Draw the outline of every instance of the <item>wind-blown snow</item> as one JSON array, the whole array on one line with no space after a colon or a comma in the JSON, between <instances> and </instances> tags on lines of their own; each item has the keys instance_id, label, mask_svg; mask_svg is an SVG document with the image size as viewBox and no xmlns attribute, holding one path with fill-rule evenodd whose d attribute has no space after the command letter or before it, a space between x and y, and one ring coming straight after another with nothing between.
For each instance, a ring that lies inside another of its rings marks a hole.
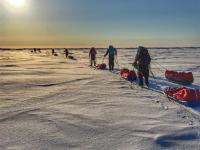
<instances>
[{"instance_id":1,"label":"wind-blown snow","mask_svg":"<svg viewBox=\"0 0 200 150\"><path fill-rule=\"evenodd\" d=\"M47 51L42 51L42 54L33 54L28 51L0 51L0 149L5 150L63 150L70 149L75 150L79 149L84 150L155 150L163 149L176 150L180 149L195 150L200 149L200 111L196 108L189 111L170 101L163 95L157 92L139 88L135 85L131 88L128 82L120 79L118 74L107 71L99 71L88 67L88 50L77 50L71 51L78 61L66 60L61 51L58 51L58 57L53 56ZM191 87L200 89L200 49L152 49L150 52L153 59L152 66L152 70L156 77L158 84L151 78L151 86L157 90L160 90L166 86L177 86L177 85L167 82L164 77L165 68L183 71L193 71L195 80ZM131 63L137 50L124 50L119 50L119 55L118 60L121 67L125 67L132 69ZM98 63L102 63L102 56L106 50L98 50Z\"/></svg>"}]
</instances>

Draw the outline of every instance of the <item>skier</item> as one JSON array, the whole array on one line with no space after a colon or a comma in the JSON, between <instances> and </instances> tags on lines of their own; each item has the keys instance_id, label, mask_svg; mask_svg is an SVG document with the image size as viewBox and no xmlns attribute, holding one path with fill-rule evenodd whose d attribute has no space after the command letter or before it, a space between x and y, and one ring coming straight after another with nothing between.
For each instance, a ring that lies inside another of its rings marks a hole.
<instances>
[{"instance_id":1,"label":"skier","mask_svg":"<svg viewBox=\"0 0 200 150\"><path fill-rule=\"evenodd\" d=\"M64 52L67 59L69 54L69 53L68 49L65 49Z\"/></svg>"},{"instance_id":2,"label":"skier","mask_svg":"<svg viewBox=\"0 0 200 150\"><path fill-rule=\"evenodd\" d=\"M145 83L148 88L149 86L149 67L151 62L151 58L147 48L145 48L141 46L139 46L133 65L136 69L138 69L139 85L142 86L143 86L143 76L145 79Z\"/></svg>"},{"instance_id":3,"label":"skier","mask_svg":"<svg viewBox=\"0 0 200 150\"><path fill-rule=\"evenodd\" d=\"M41 49L37 49L38 52L41 53Z\"/></svg>"},{"instance_id":4,"label":"skier","mask_svg":"<svg viewBox=\"0 0 200 150\"><path fill-rule=\"evenodd\" d=\"M55 55L55 51L56 50L52 49L52 55Z\"/></svg>"},{"instance_id":5,"label":"skier","mask_svg":"<svg viewBox=\"0 0 200 150\"><path fill-rule=\"evenodd\" d=\"M109 53L109 68L110 72L112 70L114 70L114 64L115 56L117 56L117 50L111 45L110 45L105 55L104 54L104 59Z\"/></svg>"},{"instance_id":6,"label":"skier","mask_svg":"<svg viewBox=\"0 0 200 150\"><path fill-rule=\"evenodd\" d=\"M33 49L34 53L37 53L37 49L35 48Z\"/></svg>"},{"instance_id":7,"label":"skier","mask_svg":"<svg viewBox=\"0 0 200 150\"><path fill-rule=\"evenodd\" d=\"M90 65L92 67L94 63L94 66L96 66L96 56L97 52L95 48L93 47L92 47L89 53Z\"/></svg>"}]
</instances>

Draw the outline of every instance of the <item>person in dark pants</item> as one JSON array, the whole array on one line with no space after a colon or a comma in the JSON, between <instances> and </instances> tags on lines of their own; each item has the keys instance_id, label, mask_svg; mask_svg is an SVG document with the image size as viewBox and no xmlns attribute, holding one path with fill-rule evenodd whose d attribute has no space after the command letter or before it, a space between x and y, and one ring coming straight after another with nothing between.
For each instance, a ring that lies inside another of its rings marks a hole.
<instances>
[{"instance_id":1,"label":"person in dark pants","mask_svg":"<svg viewBox=\"0 0 200 150\"><path fill-rule=\"evenodd\" d=\"M55 51L56 50L52 49L52 55L55 55Z\"/></svg>"},{"instance_id":2,"label":"person in dark pants","mask_svg":"<svg viewBox=\"0 0 200 150\"><path fill-rule=\"evenodd\" d=\"M65 49L64 52L67 59L69 54L69 53L68 49Z\"/></svg>"},{"instance_id":3,"label":"person in dark pants","mask_svg":"<svg viewBox=\"0 0 200 150\"><path fill-rule=\"evenodd\" d=\"M35 47L33 51L35 52L33 53L37 53L37 49Z\"/></svg>"},{"instance_id":4,"label":"person in dark pants","mask_svg":"<svg viewBox=\"0 0 200 150\"><path fill-rule=\"evenodd\" d=\"M141 86L143 86L144 82L143 84L143 76L145 79L145 83L148 88L149 86L149 67L151 62L151 58L149 53L147 49L148 48L141 47L141 45L138 49L137 54L135 58L135 60L133 64L138 70L139 84Z\"/></svg>"},{"instance_id":5,"label":"person in dark pants","mask_svg":"<svg viewBox=\"0 0 200 150\"><path fill-rule=\"evenodd\" d=\"M117 50L111 45L110 45L105 55L103 56L106 57L109 53L109 68L110 72L112 70L114 70L114 64L115 66L114 60L115 62L115 56L117 56Z\"/></svg>"},{"instance_id":6,"label":"person in dark pants","mask_svg":"<svg viewBox=\"0 0 200 150\"><path fill-rule=\"evenodd\" d=\"M41 49L37 49L38 52L41 53Z\"/></svg>"},{"instance_id":7,"label":"person in dark pants","mask_svg":"<svg viewBox=\"0 0 200 150\"><path fill-rule=\"evenodd\" d=\"M95 48L93 47L92 47L89 53L90 63L91 68L93 65L96 66L96 58L97 52Z\"/></svg>"}]
</instances>

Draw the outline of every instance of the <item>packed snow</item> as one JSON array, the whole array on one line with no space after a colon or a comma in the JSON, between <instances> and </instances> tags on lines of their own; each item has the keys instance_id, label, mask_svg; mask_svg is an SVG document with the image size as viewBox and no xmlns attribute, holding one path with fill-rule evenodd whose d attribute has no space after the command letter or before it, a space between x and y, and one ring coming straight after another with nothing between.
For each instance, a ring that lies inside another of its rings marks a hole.
<instances>
[{"instance_id":1,"label":"packed snow","mask_svg":"<svg viewBox=\"0 0 200 150\"><path fill-rule=\"evenodd\" d=\"M164 87L178 85L168 82L164 76L165 69L184 71L193 71L195 80L190 87L200 89L200 49L188 48L181 49L149 49L152 59L151 67L156 79L150 78L150 85L153 90L143 89L120 78L117 71L113 72L97 70L89 67L88 53L89 49L77 50L70 50L71 53L78 61L66 59L62 50L56 50L58 56L52 56L50 50L42 50L42 53L35 54L27 50L19 51L15 50L5 51L0 51L0 150L80 150L160 150L162 149L175 150L181 149L186 150L200 150L200 111L199 107L193 108L183 107L180 105L168 100L161 92ZM131 69L133 60L136 53L136 49L119 49L118 59L119 65L116 65L116 70L125 67ZM102 59L105 49L98 49L98 63L103 63Z\"/></svg>"}]
</instances>

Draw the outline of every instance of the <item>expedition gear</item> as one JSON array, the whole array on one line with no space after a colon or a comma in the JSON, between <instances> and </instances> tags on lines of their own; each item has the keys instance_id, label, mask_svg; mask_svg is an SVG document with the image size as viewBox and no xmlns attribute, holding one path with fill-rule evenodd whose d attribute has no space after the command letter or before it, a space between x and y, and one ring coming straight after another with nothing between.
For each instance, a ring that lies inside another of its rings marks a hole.
<instances>
[{"instance_id":1,"label":"expedition gear","mask_svg":"<svg viewBox=\"0 0 200 150\"><path fill-rule=\"evenodd\" d=\"M98 64L96 67L96 69L103 70L105 70L107 66L106 65L105 63L101 63L103 64Z\"/></svg>"},{"instance_id":2,"label":"expedition gear","mask_svg":"<svg viewBox=\"0 0 200 150\"><path fill-rule=\"evenodd\" d=\"M120 73L121 77L131 82L135 81L137 78L136 72L134 70L130 70L125 68L123 69L121 69Z\"/></svg>"},{"instance_id":3,"label":"expedition gear","mask_svg":"<svg viewBox=\"0 0 200 150\"><path fill-rule=\"evenodd\" d=\"M194 79L192 72L187 72L189 73L183 72L179 72L171 71L167 70L165 73L165 77L170 81L176 83L184 85L189 85L193 83Z\"/></svg>"},{"instance_id":4,"label":"expedition gear","mask_svg":"<svg viewBox=\"0 0 200 150\"><path fill-rule=\"evenodd\" d=\"M165 89L164 92L168 97L169 98L180 103L182 103L189 106L196 106L200 104L200 90L196 89L193 89L185 87L173 88L169 87Z\"/></svg>"}]
</instances>

